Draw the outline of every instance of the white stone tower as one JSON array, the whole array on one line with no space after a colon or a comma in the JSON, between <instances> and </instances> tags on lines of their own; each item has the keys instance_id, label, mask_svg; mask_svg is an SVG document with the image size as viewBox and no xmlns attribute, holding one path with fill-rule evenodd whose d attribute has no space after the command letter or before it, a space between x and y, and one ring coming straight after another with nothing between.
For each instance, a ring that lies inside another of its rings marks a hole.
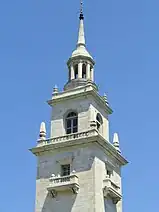
<instances>
[{"instance_id":1,"label":"white stone tower","mask_svg":"<svg viewBox=\"0 0 159 212\"><path fill-rule=\"evenodd\" d=\"M35 212L122 212L122 196L121 173L121 167L128 163L121 154L119 146L119 140L116 132L112 143L109 138L109 122L108 117L112 112L107 99L106 95L102 96L99 95L97 86L94 82L94 61L92 57L86 49L84 31L84 18L82 9L81 8L80 17L79 35L76 49L73 52L67 63L69 76L63 91L59 92L57 87L54 88L52 98L48 103L52 109L50 138L46 138L46 130L44 121L41 125L39 139L36 147L31 149L32 153L37 156L36 200Z\"/></svg>"}]
</instances>

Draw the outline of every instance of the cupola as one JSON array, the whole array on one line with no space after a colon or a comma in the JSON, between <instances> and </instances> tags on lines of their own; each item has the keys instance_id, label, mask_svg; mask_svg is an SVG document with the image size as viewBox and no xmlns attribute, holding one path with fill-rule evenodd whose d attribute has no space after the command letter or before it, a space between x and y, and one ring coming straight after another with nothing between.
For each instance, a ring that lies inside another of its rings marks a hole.
<instances>
[{"instance_id":1,"label":"cupola","mask_svg":"<svg viewBox=\"0 0 159 212\"><path fill-rule=\"evenodd\" d=\"M92 56L91 56L86 47L85 37L84 30L84 19L82 3L81 1L81 7L79 19L79 28L78 39L77 43L76 48L73 52L67 63L68 69L68 81L64 87L64 90L67 90L75 88L86 85L88 83L92 83L97 90L97 87L94 82L94 67L95 63Z\"/></svg>"}]
</instances>

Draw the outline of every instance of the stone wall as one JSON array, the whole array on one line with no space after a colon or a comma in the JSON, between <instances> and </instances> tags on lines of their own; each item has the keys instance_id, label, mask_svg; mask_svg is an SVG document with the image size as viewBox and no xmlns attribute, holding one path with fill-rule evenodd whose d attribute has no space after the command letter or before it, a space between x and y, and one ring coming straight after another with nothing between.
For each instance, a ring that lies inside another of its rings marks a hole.
<instances>
[{"instance_id":1,"label":"stone wall","mask_svg":"<svg viewBox=\"0 0 159 212\"><path fill-rule=\"evenodd\" d=\"M55 150L52 152L38 157L38 167L36 185L36 212L94 212L113 212L114 209L106 210L106 205L108 205L108 208L113 208L116 206L111 206L109 200L107 204L104 200L103 193L103 181L106 175L106 170L105 161L109 160L109 156L108 156L100 149L98 145L94 144L90 144L88 145L78 146L78 148L73 147L68 149L64 148L59 150ZM75 171L75 174L78 176L80 189L78 194L73 194L71 191L67 192L58 192L57 197L53 198L48 194L47 188L49 185L49 179L53 173L56 175L60 174L60 165L66 163L71 163L71 171ZM114 176L116 179L120 178L118 174L114 170ZM119 209L117 212L121 212Z\"/></svg>"}]
</instances>

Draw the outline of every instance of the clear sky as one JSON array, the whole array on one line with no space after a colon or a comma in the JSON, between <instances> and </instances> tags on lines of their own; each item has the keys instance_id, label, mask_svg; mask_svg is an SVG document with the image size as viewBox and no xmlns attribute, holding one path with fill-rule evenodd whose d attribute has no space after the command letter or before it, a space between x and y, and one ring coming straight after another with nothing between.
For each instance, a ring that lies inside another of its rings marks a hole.
<instances>
[{"instance_id":1,"label":"clear sky","mask_svg":"<svg viewBox=\"0 0 159 212\"><path fill-rule=\"evenodd\" d=\"M36 158L27 150L31 147L35 146L39 131L40 121L47 121L48 137L49 135L50 108L45 101L50 99L53 87L56 83L61 91L67 79L67 71L66 62L75 46L77 39L79 0L56 1L52 0L29 0L25 1L19 0L5 0L0 2L0 95L1 99L0 122L1 151L0 156L1 165L0 170L0 197L1 201L0 212L22 212L34 211L36 167ZM110 103L114 111L110 118L111 133L119 132L121 147L123 154L130 162L122 171L123 178L124 212L136 212L140 211L149 212L158 212L159 182L159 173L158 158L159 140L158 136L159 128L159 58L159 11L159 0L102 0L98 1L92 0L84 0L85 26L87 47L96 60L95 79L100 88L100 94L106 92Z\"/></svg>"}]
</instances>

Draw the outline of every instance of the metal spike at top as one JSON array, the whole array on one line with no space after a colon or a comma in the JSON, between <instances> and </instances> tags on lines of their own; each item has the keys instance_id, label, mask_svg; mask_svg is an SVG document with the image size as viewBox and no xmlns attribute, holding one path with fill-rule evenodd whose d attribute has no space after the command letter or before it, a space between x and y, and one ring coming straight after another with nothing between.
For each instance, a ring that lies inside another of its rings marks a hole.
<instances>
[{"instance_id":1,"label":"metal spike at top","mask_svg":"<svg viewBox=\"0 0 159 212\"><path fill-rule=\"evenodd\" d=\"M80 0L80 15L79 19L82 20L84 19L83 10L83 0Z\"/></svg>"},{"instance_id":2,"label":"metal spike at top","mask_svg":"<svg viewBox=\"0 0 159 212\"><path fill-rule=\"evenodd\" d=\"M82 8L83 3L82 0L80 0L81 4L80 15L79 19L80 19L79 27L78 40L77 44L77 48L82 46L82 47L84 46L85 48L85 42L84 27L84 21L83 10L83 6ZM81 55L83 52L83 48L82 48Z\"/></svg>"}]
</instances>

